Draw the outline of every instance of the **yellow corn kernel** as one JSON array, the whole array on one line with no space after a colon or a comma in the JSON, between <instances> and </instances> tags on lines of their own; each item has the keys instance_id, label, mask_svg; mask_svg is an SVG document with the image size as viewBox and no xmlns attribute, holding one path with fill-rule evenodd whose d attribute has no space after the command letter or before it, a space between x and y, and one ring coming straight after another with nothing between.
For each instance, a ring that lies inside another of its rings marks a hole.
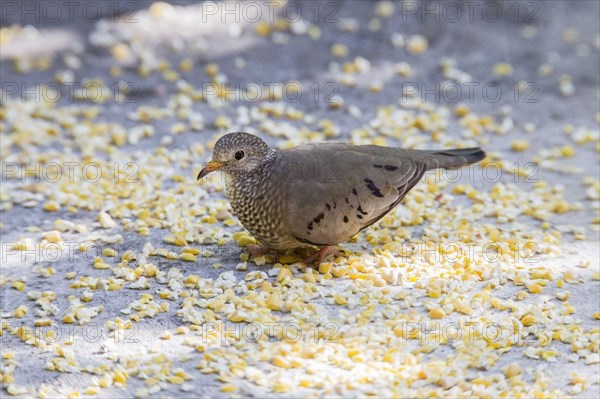
<instances>
[{"instance_id":1,"label":"yellow corn kernel","mask_svg":"<svg viewBox=\"0 0 600 399\"><path fill-rule=\"evenodd\" d=\"M507 378L511 378L519 375L522 373L522 369L518 363L511 363L506 367L505 374Z\"/></svg>"},{"instance_id":2,"label":"yellow corn kernel","mask_svg":"<svg viewBox=\"0 0 600 399\"><path fill-rule=\"evenodd\" d=\"M511 144L511 149L514 151L518 152L522 152L528 150L530 145L528 141L526 140L513 140Z\"/></svg>"},{"instance_id":3,"label":"yellow corn kernel","mask_svg":"<svg viewBox=\"0 0 600 399\"><path fill-rule=\"evenodd\" d=\"M25 288L25 283L21 281L14 281L11 285L11 287L19 291L23 291Z\"/></svg>"},{"instance_id":4,"label":"yellow corn kernel","mask_svg":"<svg viewBox=\"0 0 600 399\"><path fill-rule=\"evenodd\" d=\"M234 233L233 238L237 243L240 247L244 247L248 245L256 245L257 243L256 239L249 235L244 233L239 235L236 235L236 233Z\"/></svg>"},{"instance_id":5,"label":"yellow corn kernel","mask_svg":"<svg viewBox=\"0 0 600 399\"><path fill-rule=\"evenodd\" d=\"M221 386L221 391L227 393L229 393L237 391L237 387L235 385L231 384L226 384Z\"/></svg>"},{"instance_id":6,"label":"yellow corn kernel","mask_svg":"<svg viewBox=\"0 0 600 399\"><path fill-rule=\"evenodd\" d=\"M570 296L570 291L563 291L561 292L557 292L555 296L559 299L559 300L564 301L568 300Z\"/></svg>"},{"instance_id":7,"label":"yellow corn kernel","mask_svg":"<svg viewBox=\"0 0 600 399\"><path fill-rule=\"evenodd\" d=\"M55 212L59 210L60 209L60 205L57 202L53 201L47 201L43 206L43 210L47 211L48 212Z\"/></svg>"},{"instance_id":8,"label":"yellow corn kernel","mask_svg":"<svg viewBox=\"0 0 600 399\"><path fill-rule=\"evenodd\" d=\"M530 326L536 323L536 319L533 315L529 314L526 315L521 318L521 320L522 324L527 327L528 326Z\"/></svg>"},{"instance_id":9,"label":"yellow corn kernel","mask_svg":"<svg viewBox=\"0 0 600 399\"><path fill-rule=\"evenodd\" d=\"M567 145L560 147L560 151L562 156L565 157L572 157L575 153L574 147Z\"/></svg>"},{"instance_id":10,"label":"yellow corn kernel","mask_svg":"<svg viewBox=\"0 0 600 399\"><path fill-rule=\"evenodd\" d=\"M185 261L192 262L196 262L197 260L196 256L190 253L183 253L180 255L180 259Z\"/></svg>"},{"instance_id":11,"label":"yellow corn kernel","mask_svg":"<svg viewBox=\"0 0 600 399\"><path fill-rule=\"evenodd\" d=\"M178 376L170 376L166 378L170 383L179 385L180 383L181 385L184 381L184 379L182 377Z\"/></svg>"},{"instance_id":12,"label":"yellow corn kernel","mask_svg":"<svg viewBox=\"0 0 600 399\"><path fill-rule=\"evenodd\" d=\"M438 307L434 308L429 311L429 317L433 319L440 319L445 317L447 315L446 314L442 308Z\"/></svg>"},{"instance_id":13,"label":"yellow corn kernel","mask_svg":"<svg viewBox=\"0 0 600 399\"><path fill-rule=\"evenodd\" d=\"M163 241L166 243L178 246L187 246L187 242L183 237L179 236L168 235L163 238Z\"/></svg>"},{"instance_id":14,"label":"yellow corn kernel","mask_svg":"<svg viewBox=\"0 0 600 399\"><path fill-rule=\"evenodd\" d=\"M88 395L93 396L97 395L100 391L99 387L92 386L85 389L84 394Z\"/></svg>"},{"instance_id":15,"label":"yellow corn kernel","mask_svg":"<svg viewBox=\"0 0 600 399\"><path fill-rule=\"evenodd\" d=\"M563 274L563 280L567 282L567 283L571 283L571 284L575 282L575 277L573 272L569 270L570 271L565 271Z\"/></svg>"},{"instance_id":16,"label":"yellow corn kernel","mask_svg":"<svg viewBox=\"0 0 600 399\"><path fill-rule=\"evenodd\" d=\"M348 274L349 270L348 267L334 267L332 271L333 276L337 277L335 278L339 278L343 277Z\"/></svg>"},{"instance_id":17,"label":"yellow corn kernel","mask_svg":"<svg viewBox=\"0 0 600 399\"><path fill-rule=\"evenodd\" d=\"M272 362L274 365L283 368L290 368L290 363L288 360L281 356L274 356Z\"/></svg>"},{"instance_id":18,"label":"yellow corn kernel","mask_svg":"<svg viewBox=\"0 0 600 399\"><path fill-rule=\"evenodd\" d=\"M93 298L93 293L90 291L85 291L81 296L81 300L84 302L90 302Z\"/></svg>"},{"instance_id":19,"label":"yellow corn kernel","mask_svg":"<svg viewBox=\"0 0 600 399\"><path fill-rule=\"evenodd\" d=\"M195 275L191 275L187 276L185 281L185 285L196 285L200 278L199 276Z\"/></svg>"},{"instance_id":20,"label":"yellow corn kernel","mask_svg":"<svg viewBox=\"0 0 600 399\"><path fill-rule=\"evenodd\" d=\"M104 212L100 212L98 216L98 220L102 228L108 229L112 228L116 226L116 223L108 213Z\"/></svg>"},{"instance_id":21,"label":"yellow corn kernel","mask_svg":"<svg viewBox=\"0 0 600 399\"><path fill-rule=\"evenodd\" d=\"M330 273L332 269L333 265L333 263L329 262L324 262L319 265L319 273L323 274Z\"/></svg>"},{"instance_id":22,"label":"yellow corn kernel","mask_svg":"<svg viewBox=\"0 0 600 399\"><path fill-rule=\"evenodd\" d=\"M281 268L278 274L277 278L277 282L279 282L279 283L285 280L285 278L290 277L291 277L292 274L290 270L286 268Z\"/></svg>"},{"instance_id":23,"label":"yellow corn kernel","mask_svg":"<svg viewBox=\"0 0 600 399\"><path fill-rule=\"evenodd\" d=\"M347 46L338 42L331 47L331 54L336 57L343 57L347 56L349 51Z\"/></svg>"},{"instance_id":24,"label":"yellow corn kernel","mask_svg":"<svg viewBox=\"0 0 600 399\"><path fill-rule=\"evenodd\" d=\"M193 255L197 255L200 254L200 250L196 248L190 247L185 247L182 249L182 253L189 253Z\"/></svg>"},{"instance_id":25,"label":"yellow corn kernel","mask_svg":"<svg viewBox=\"0 0 600 399\"><path fill-rule=\"evenodd\" d=\"M102 377L98 378L98 385L101 387L105 388L111 386L113 382L112 377L111 377L108 375L103 375Z\"/></svg>"},{"instance_id":26,"label":"yellow corn kernel","mask_svg":"<svg viewBox=\"0 0 600 399\"><path fill-rule=\"evenodd\" d=\"M125 384L127 381L127 375L124 373L118 370L116 370L112 373L114 373L113 377L113 381L114 383L118 383Z\"/></svg>"},{"instance_id":27,"label":"yellow corn kernel","mask_svg":"<svg viewBox=\"0 0 600 399\"><path fill-rule=\"evenodd\" d=\"M155 277L158 271L158 269L152 264L147 264L143 266L144 270L144 275L147 277Z\"/></svg>"},{"instance_id":28,"label":"yellow corn kernel","mask_svg":"<svg viewBox=\"0 0 600 399\"><path fill-rule=\"evenodd\" d=\"M28 312L28 308L24 305L20 305L15 309L14 314L14 316L17 318L21 318L27 314Z\"/></svg>"},{"instance_id":29,"label":"yellow corn kernel","mask_svg":"<svg viewBox=\"0 0 600 399\"><path fill-rule=\"evenodd\" d=\"M53 243L58 243L63 241L60 232L57 230L53 230L44 234L44 237L48 242Z\"/></svg>"},{"instance_id":30,"label":"yellow corn kernel","mask_svg":"<svg viewBox=\"0 0 600 399\"><path fill-rule=\"evenodd\" d=\"M492 385L492 381L490 378L480 377L476 377L478 378L474 378L471 382L474 384L478 385L482 385L486 387L488 387Z\"/></svg>"},{"instance_id":31,"label":"yellow corn kernel","mask_svg":"<svg viewBox=\"0 0 600 399\"><path fill-rule=\"evenodd\" d=\"M117 255L117 251L111 248L104 248L102 251L102 256L107 257L116 257Z\"/></svg>"},{"instance_id":32,"label":"yellow corn kernel","mask_svg":"<svg viewBox=\"0 0 600 399\"><path fill-rule=\"evenodd\" d=\"M136 258L136 256L135 252L131 250L128 250L124 252L121 257L121 261L126 262L134 261Z\"/></svg>"},{"instance_id":33,"label":"yellow corn kernel","mask_svg":"<svg viewBox=\"0 0 600 399\"><path fill-rule=\"evenodd\" d=\"M528 286L528 289L531 293L536 294L543 292L543 287L537 284L532 284Z\"/></svg>"},{"instance_id":34,"label":"yellow corn kernel","mask_svg":"<svg viewBox=\"0 0 600 399\"><path fill-rule=\"evenodd\" d=\"M267 297L266 301L266 305L269 309L277 311L281 310L283 308L284 304L283 300L278 296L276 294L272 294Z\"/></svg>"},{"instance_id":35,"label":"yellow corn kernel","mask_svg":"<svg viewBox=\"0 0 600 399\"><path fill-rule=\"evenodd\" d=\"M335 295L334 298L334 303L337 305L346 305L347 303L347 299L344 297L340 295Z\"/></svg>"},{"instance_id":36,"label":"yellow corn kernel","mask_svg":"<svg viewBox=\"0 0 600 399\"><path fill-rule=\"evenodd\" d=\"M110 265L103 262L96 262L93 264L93 268L96 269L106 269L110 268Z\"/></svg>"},{"instance_id":37,"label":"yellow corn kernel","mask_svg":"<svg viewBox=\"0 0 600 399\"><path fill-rule=\"evenodd\" d=\"M179 69L183 72L189 72L193 67L193 60L189 58L186 58L182 60L179 65Z\"/></svg>"}]
</instances>

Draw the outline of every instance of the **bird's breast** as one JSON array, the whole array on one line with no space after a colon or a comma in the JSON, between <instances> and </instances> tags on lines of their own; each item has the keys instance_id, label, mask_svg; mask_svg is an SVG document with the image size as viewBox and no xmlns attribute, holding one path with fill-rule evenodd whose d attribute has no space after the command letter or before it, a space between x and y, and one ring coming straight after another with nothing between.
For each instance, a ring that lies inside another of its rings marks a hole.
<instances>
[{"instance_id":1,"label":"bird's breast","mask_svg":"<svg viewBox=\"0 0 600 399\"><path fill-rule=\"evenodd\" d=\"M298 246L296 240L285 230L285 210L284 203L285 199L282 194L283 189L278 182L258 178L261 176L254 176L241 179L227 179L227 193L233 212L247 230L258 240L263 244L276 249L290 249Z\"/></svg>"}]
</instances>

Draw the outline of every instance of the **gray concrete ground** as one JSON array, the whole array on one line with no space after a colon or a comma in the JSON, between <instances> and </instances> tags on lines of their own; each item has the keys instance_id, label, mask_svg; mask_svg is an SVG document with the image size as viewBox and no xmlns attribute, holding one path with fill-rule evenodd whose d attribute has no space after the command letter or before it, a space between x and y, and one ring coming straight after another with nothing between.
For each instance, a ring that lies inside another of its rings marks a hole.
<instances>
[{"instance_id":1,"label":"gray concrete ground","mask_svg":"<svg viewBox=\"0 0 600 399\"><path fill-rule=\"evenodd\" d=\"M195 4L181 1L174 7L143 2L91 2L93 8L58 2L59 16L43 2L3 2L0 65L2 89L1 137L2 171L2 267L0 289L2 320L2 396L199 397L244 396L303 397L480 396L599 397L598 334L600 305L598 223L600 42L599 3L595 1L447 2L296 2L286 6L265 2ZM355 270L326 278L327 270L308 278L297 266L239 264L242 250L230 234L244 230L229 215L219 176L197 185L194 180L217 134L237 129L255 132L274 145L285 146L318 139L350 140L422 148L482 145L493 159L505 162L499 180L476 167L455 182L439 182L439 195L420 186L390 218L372 230L382 241L364 233L355 242L341 245L347 255L338 258L332 268ZM493 345L478 337L461 345L399 338L395 322L431 322L438 306L447 313L442 322L498 322L504 331L511 322L518 324L515 342ZM494 263L474 254L471 267L430 260L418 253L400 263L402 242L479 244L486 240L507 244L536 243L535 264L509 255ZM247 337L206 339L206 327L220 326L221 319L235 335L253 321L263 330L269 321L303 327L303 340L288 345L277 335L257 344ZM110 322L153 307L137 302L146 293L170 306L114 334ZM200 251L195 262L150 255L146 243L180 254L181 248L164 241L169 235L184 235L188 246ZM64 250L56 261L38 246L60 219L85 227L85 231L58 223ZM107 100L97 103L76 98L86 79L102 79ZM229 271L238 279L224 309L207 311L203 299L214 299L229 287L221 275ZM336 342L309 342L310 326L336 325ZM51 179L49 162L76 162L74 178ZM197 93L225 87L249 90L232 94L227 100L201 101ZM104 178L98 181L78 175L92 161L103 165ZM59 99L54 106L43 100L55 97L42 86L63 79ZM269 308L254 296L269 297L269 291L284 299L285 306ZM268 87L286 89L277 101L255 100L255 89L268 98ZM49 320L59 337L34 337L43 330L35 321ZM452 190L459 184L469 184L476 190L471 197ZM110 174L113 161L125 170L113 185ZM57 297L46 305L36 295L52 290ZM81 311L99 306L104 308L89 321ZM144 123L153 127L152 136L136 138ZM131 249L137 258L123 265L118 258ZM86 242L97 243L89 255L75 248ZM122 182L129 163L133 165L133 183ZM101 210L110 213L116 225L98 220ZM93 268L94 256L102 256L108 268ZM30 256L14 248L26 239L29 243ZM292 270L288 280L277 281L283 267ZM115 93L128 84L124 101L116 101ZM89 302L75 303L86 291L94 294ZM39 175L25 177L23 161ZM522 368L522 381L505 367ZM18 338L22 325L31 330L25 340ZM64 318L79 311L81 316L69 324ZM462 120L457 103L470 108ZM270 20L270 7L285 18ZM125 142L119 143L118 126L123 126ZM294 109L281 115L277 103ZM160 271L157 276L144 266L151 263ZM473 311L458 311L463 300ZM265 23L256 23L254 5ZM388 249L385 236L399 244ZM526 170L515 176L511 164ZM101 250L116 249L117 259ZM248 275L254 271L268 273L258 278Z\"/></svg>"}]
</instances>

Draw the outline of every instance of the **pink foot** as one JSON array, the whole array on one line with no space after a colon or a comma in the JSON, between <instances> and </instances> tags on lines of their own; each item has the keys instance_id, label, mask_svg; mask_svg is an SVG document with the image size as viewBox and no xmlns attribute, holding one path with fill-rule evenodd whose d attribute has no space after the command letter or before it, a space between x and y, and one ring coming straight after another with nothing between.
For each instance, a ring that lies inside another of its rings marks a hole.
<instances>
[{"instance_id":1,"label":"pink foot","mask_svg":"<svg viewBox=\"0 0 600 399\"><path fill-rule=\"evenodd\" d=\"M307 265L313 263L314 263L318 266L328 257L331 255L334 255L339 252L337 246L331 245L324 246L311 256L306 259L302 263Z\"/></svg>"},{"instance_id":2,"label":"pink foot","mask_svg":"<svg viewBox=\"0 0 600 399\"><path fill-rule=\"evenodd\" d=\"M255 258L261 256L269 254L272 254L276 262L278 258L278 255L276 251L269 247L261 245L247 245L245 248L245 252L249 254L251 258Z\"/></svg>"}]
</instances>

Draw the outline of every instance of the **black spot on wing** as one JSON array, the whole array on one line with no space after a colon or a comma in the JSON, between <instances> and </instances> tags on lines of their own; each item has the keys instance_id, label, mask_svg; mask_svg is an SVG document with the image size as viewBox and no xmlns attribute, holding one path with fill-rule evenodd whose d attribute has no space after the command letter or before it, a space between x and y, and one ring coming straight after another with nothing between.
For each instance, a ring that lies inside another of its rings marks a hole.
<instances>
[{"instance_id":1,"label":"black spot on wing","mask_svg":"<svg viewBox=\"0 0 600 399\"><path fill-rule=\"evenodd\" d=\"M383 198L383 196L380 191L380 190L374 183L371 179L366 178L365 180L364 178L365 183L367 183L367 187L371 192L371 193L377 197L382 198Z\"/></svg>"},{"instance_id":2,"label":"black spot on wing","mask_svg":"<svg viewBox=\"0 0 600 399\"><path fill-rule=\"evenodd\" d=\"M346 216L345 215L343 219L345 223L348 223L349 221L348 217Z\"/></svg>"},{"instance_id":3,"label":"black spot on wing","mask_svg":"<svg viewBox=\"0 0 600 399\"><path fill-rule=\"evenodd\" d=\"M365 183L367 183L367 188L372 191L379 191L379 189L374 183L372 180L367 178L368 179L364 179Z\"/></svg>"},{"instance_id":4,"label":"black spot on wing","mask_svg":"<svg viewBox=\"0 0 600 399\"><path fill-rule=\"evenodd\" d=\"M313 219L314 224L315 223L319 223L324 217L325 216L324 213L320 213L318 216Z\"/></svg>"},{"instance_id":5,"label":"black spot on wing","mask_svg":"<svg viewBox=\"0 0 600 399\"><path fill-rule=\"evenodd\" d=\"M327 202L325 205L327 209L327 210L331 210L331 204L330 206Z\"/></svg>"},{"instance_id":6,"label":"black spot on wing","mask_svg":"<svg viewBox=\"0 0 600 399\"><path fill-rule=\"evenodd\" d=\"M427 165L419 162L410 163L411 167L406 171L407 175L405 180L406 182L402 185L397 187L398 193L397 199L385 210L375 217L368 220L368 223L362 226L360 230L362 230L377 222L391 210L402 201L406 195L421 179L427 169ZM362 215L357 215L358 219L362 219ZM396 169L398 168L390 165L386 165Z\"/></svg>"},{"instance_id":7,"label":"black spot on wing","mask_svg":"<svg viewBox=\"0 0 600 399\"><path fill-rule=\"evenodd\" d=\"M389 171L394 171L398 169L398 167L397 166L389 165L385 165L384 168Z\"/></svg>"}]
</instances>

